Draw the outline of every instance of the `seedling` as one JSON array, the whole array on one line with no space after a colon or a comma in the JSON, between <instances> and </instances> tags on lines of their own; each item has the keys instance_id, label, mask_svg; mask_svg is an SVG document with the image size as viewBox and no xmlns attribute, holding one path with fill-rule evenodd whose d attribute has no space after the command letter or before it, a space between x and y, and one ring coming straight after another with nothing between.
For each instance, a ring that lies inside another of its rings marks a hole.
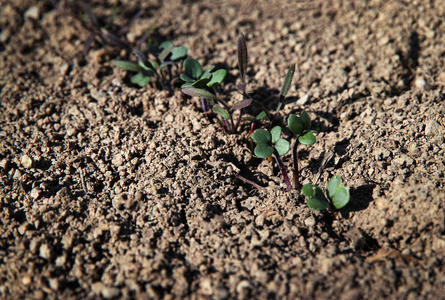
<instances>
[{"instance_id":1,"label":"seedling","mask_svg":"<svg viewBox=\"0 0 445 300\"><path fill-rule=\"evenodd\" d=\"M311 126L311 120L307 112L303 110L300 117L298 117L295 115L290 115L288 119L288 126L290 130L293 134L297 136L292 148L292 155L294 168L293 172L294 178L294 184L296 189L300 189L301 185L299 177L298 162L298 156L297 149L299 143L310 146L316 142L316 138L313 134L318 132L310 130Z\"/></svg>"},{"instance_id":2,"label":"seedling","mask_svg":"<svg viewBox=\"0 0 445 300\"><path fill-rule=\"evenodd\" d=\"M204 72L198 62L191 60L187 63L189 71L186 70L185 74L181 77L185 82L185 86L181 90L183 93L193 97L200 97L204 112L208 111L207 106L209 103L213 111L221 117L220 120L224 129L228 132L236 132L240 124L242 115L242 109L250 105L253 100L246 91L246 87L245 76L247 68L247 49L244 37L241 33L238 38L238 63L241 75L242 83L238 84L237 87L242 96L242 100L236 103L231 107L223 100L216 96L212 87L221 83L226 74L220 70L210 73L214 69L211 67ZM234 123L233 116L233 111L239 110L238 120ZM184 68L186 68L185 63L184 61Z\"/></svg>"},{"instance_id":3,"label":"seedling","mask_svg":"<svg viewBox=\"0 0 445 300\"><path fill-rule=\"evenodd\" d=\"M147 43L148 52L155 58L150 61L144 52L137 50L132 51L137 57L139 61L138 63L120 60L114 61L114 65L125 70L130 71L138 72L137 74L131 77L131 82L142 87L156 79L161 86L163 90L171 91L171 87L177 79L173 78L172 68L177 68L182 59L184 59L187 55L187 48L183 46L174 47L172 42L168 41L162 43L157 47Z\"/></svg>"},{"instance_id":4,"label":"seedling","mask_svg":"<svg viewBox=\"0 0 445 300\"><path fill-rule=\"evenodd\" d=\"M183 64L184 72L180 74L180 77L184 82L181 87L182 88L193 87L205 90L215 95L214 87L222 83L225 78L227 73L226 70L222 69L212 72L215 67L214 65L209 66L204 72L202 65L196 60L191 58L185 59ZM209 109L209 104L207 98L200 97L201 106L204 113L208 113Z\"/></svg>"},{"instance_id":5,"label":"seedling","mask_svg":"<svg viewBox=\"0 0 445 300\"><path fill-rule=\"evenodd\" d=\"M329 209L334 210L334 209L338 210L342 208L349 203L350 197L349 189L345 186L341 186L341 177L338 175L332 176L327 184L326 189L326 197L321 188L316 185L312 184L305 184L302 189L303 194L307 197L307 205L311 208L316 210L320 210Z\"/></svg>"},{"instance_id":6,"label":"seedling","mask_svg":"<svg viewBox=\"0 0 445 300\"><path fill-rule=\"evenodd\" d=\"M254 150L255 155L261 158L266 158L272 155L275 159L284 179L287 186L287 190L291 192L292 185L289 179L288 175L280 158L278 157L285 155L289 151L290 147L290 143L286 140L281 137L281 126L275 126L269 131L262 129L257 129L252 133L251 137L257 144Z\"/></svg>"}]
</instances>

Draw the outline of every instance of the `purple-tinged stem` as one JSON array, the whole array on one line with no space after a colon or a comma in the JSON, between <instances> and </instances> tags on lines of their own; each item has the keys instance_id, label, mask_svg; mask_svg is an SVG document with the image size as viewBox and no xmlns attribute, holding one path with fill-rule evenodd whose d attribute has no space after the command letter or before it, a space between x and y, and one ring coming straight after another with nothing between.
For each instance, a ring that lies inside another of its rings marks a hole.
<instances>
[{"instance_id":1,"label":"purple-tinged stem","mask_svg":"<svg viewBox=\"0 0 445 300\"><path fill-rule=\"evenodd\" d=\"M283 177L287 187L287 191L290 192L292 189L292 185L289 179L288 175L282 162L279 158L277 154L275 152L273 155L278 165Z\"/></svg>"},{"instance_id":2,"label":"purple-tinged stem","mask_svg":"<svg viewBox=\"0 0 445 300\"><path fill-rule=\"evenodd\" d=\"M239 113L239 114L235 128L235 132L236 130L237 132L240 125L243 113L243 112L242 108Z\"/></svg>"},{"instance_id":3,"label":"purple-tinged stem","mask_svg":"<svg viewBox=\"0 0 445 300\"><path fill-rule=\"evenodd\" d=\"M200 97L200 101L201 107L204 113L207 114L210 109L209 108L207 99L206 99L202 97Z\"/></svg>"},{"instance_id":4,"label":"purple-tinged stem","mask_svg":"<svg viewBox=\"0 0 445 300\"><path fill-rule=\"evenodd\" d=\"M294 176L294 181L295 189L299 190L301 188L301 184L299 178L298 158L297 148L298 146L298 137L297 139L294 143L292 150L292 156L294 168L293 174Z\"/></svg>"}]
</instances>

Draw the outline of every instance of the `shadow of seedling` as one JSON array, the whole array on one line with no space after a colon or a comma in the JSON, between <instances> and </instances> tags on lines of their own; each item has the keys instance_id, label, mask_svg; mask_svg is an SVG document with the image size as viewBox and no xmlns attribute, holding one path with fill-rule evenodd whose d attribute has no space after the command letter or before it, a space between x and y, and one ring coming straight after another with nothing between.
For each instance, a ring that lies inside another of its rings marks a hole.
<instances>
[{"instance_id":1,"label":"shadow of seedling","mask_svg":"<svg viewBox=\"0 0 445 300\"><path fill-rule=\"evenodd\" d=\"M377 184L365 184L367 185L362 185L354 188L350 187L350 193L351 199L350 203L346 206L340 211L343 218L349 218L349 213L359 211L365 210L373 200L372 193Z\"/></svg>"}]
</instances>

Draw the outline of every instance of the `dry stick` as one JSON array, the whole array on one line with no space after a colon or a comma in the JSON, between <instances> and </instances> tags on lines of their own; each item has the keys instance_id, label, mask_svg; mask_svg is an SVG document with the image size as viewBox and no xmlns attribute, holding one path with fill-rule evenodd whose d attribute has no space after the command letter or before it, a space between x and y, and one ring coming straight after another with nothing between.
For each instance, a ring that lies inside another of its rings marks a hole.
<instances>
[{"instance_id":1,"label":"dry stick","mask_svg":"<svg viewBox=\"0 0 445 300\"><path fill-rule=\"evenodd\" d=\"M84 173L85 173L84 169L80 169L80 172L79 172L81 180L81 184L83 189L85 193L85 194L89 194L88 190L85 183Z\"/></svg>"},{"instance_id":2,"label":"dry stick","mask_svg":"<svg viewBox=\"0 0 445 300\"><path fill-rule=\"evenodd\" d=\"M313 184L316 185L324 170L324 169L329 161L332 159L334 153L332 150L328 150L324 155L323 159L319 168L318 173L316 179Z\"/></svg>"},{"instance_id":3,"label":"dry stick","mask_svg":"<svg viewBox=\"0 0 445 300\"><path fill-rule=\"evenodd\" d=\"M236 174L236 178L244 182L253 186L258 189L263 189L265 188L257 184L252 181L251 181L244 177L239 174Z\"/></svg>"}]
</instances>

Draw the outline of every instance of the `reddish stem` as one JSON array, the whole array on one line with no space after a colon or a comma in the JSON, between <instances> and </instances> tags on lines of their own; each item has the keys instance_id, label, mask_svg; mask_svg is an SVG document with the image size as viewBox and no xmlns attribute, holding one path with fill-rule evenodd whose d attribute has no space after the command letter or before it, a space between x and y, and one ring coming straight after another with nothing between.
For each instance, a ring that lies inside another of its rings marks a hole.
<instances>
[{"instance_id":1,"label":"reddish stem","mask_svg":"<svg viewBox=\"0 0 445 300\"><path fill-rule=\"evenodd\" d=\"M297 146L298 148L298 137L297 139L294 143L292 150L292 156L294 168L293 174L294 176L294 181L295 189L299 190L301 188L301 184L299 178L298 159Z\"/></svg>"},{"instance_id":2,"label":"reddish stem","mask_svg":"<svg viewBox=\"0 0 445 300\"><path fill-rule=\"evenodd\" d=\"M273 155L277 163L282 174L287 187L287 191L290 192L292 189L292 185L289 179L288 175L282 162L279 158L279 157L275 152Z\"/></svg>"}]
</instances>

